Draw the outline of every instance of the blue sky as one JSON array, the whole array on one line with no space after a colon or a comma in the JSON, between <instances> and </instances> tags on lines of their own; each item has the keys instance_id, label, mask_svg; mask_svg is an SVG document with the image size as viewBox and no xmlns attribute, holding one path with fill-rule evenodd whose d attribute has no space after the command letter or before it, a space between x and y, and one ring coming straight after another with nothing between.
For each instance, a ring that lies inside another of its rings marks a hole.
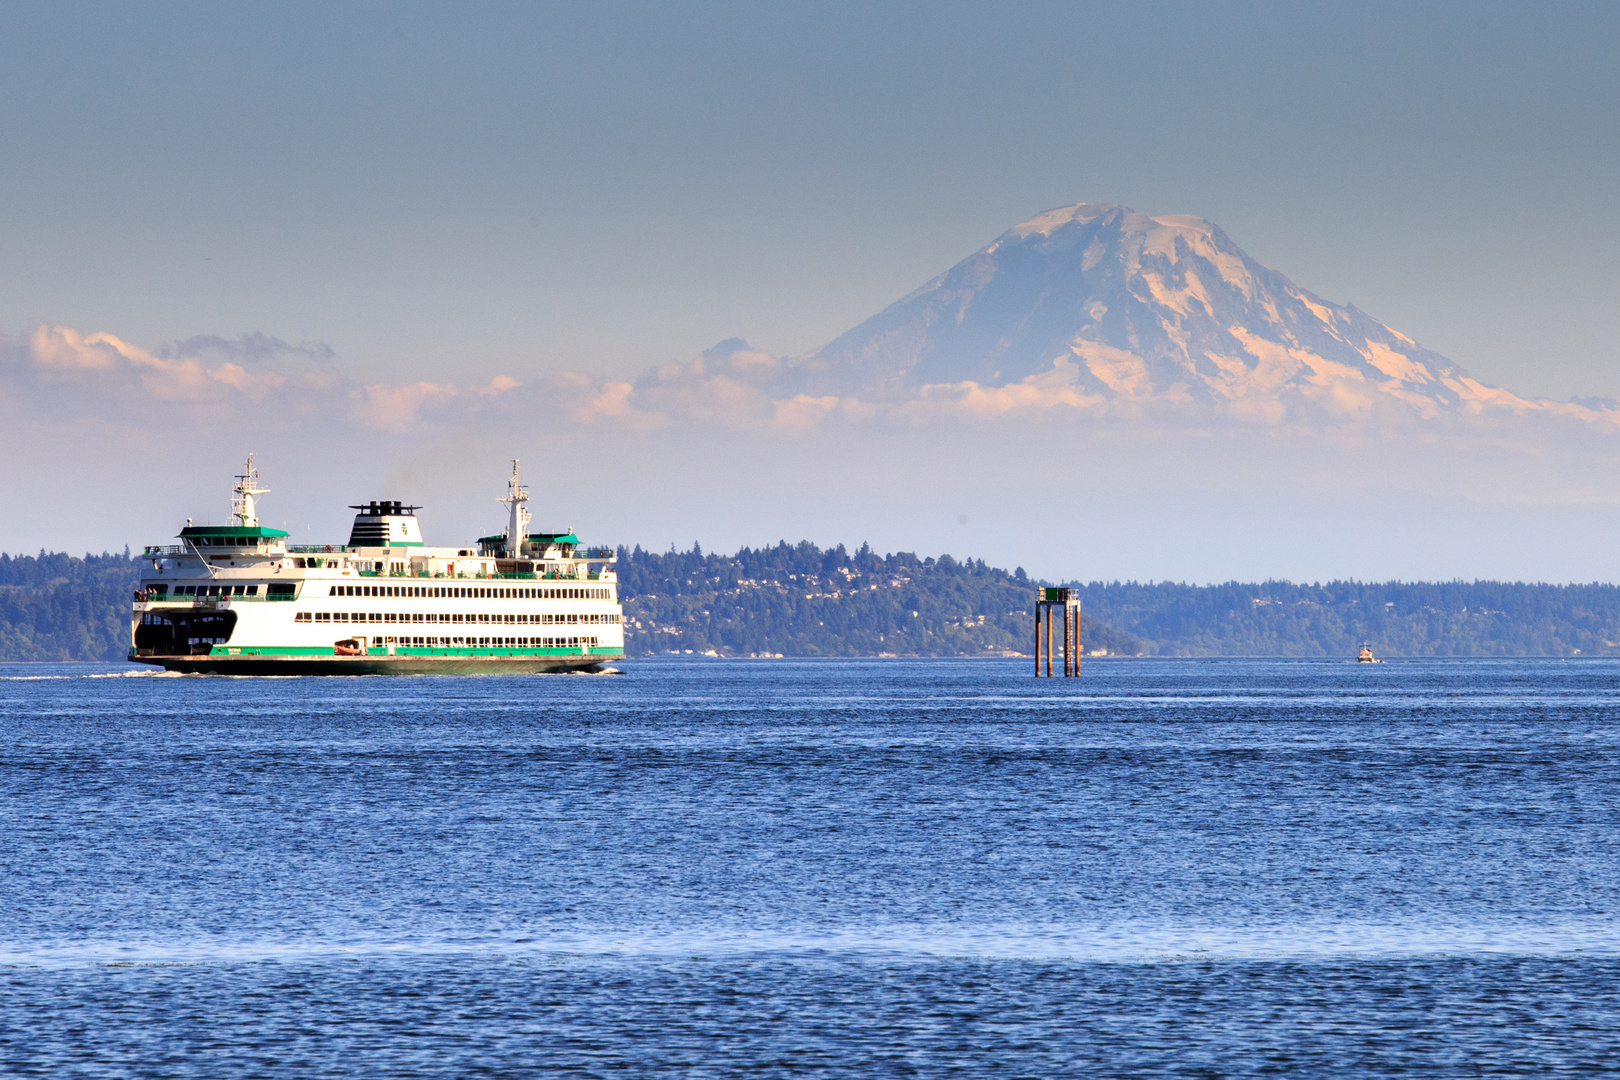
<instances>
[{"instance_id":1,"label":"blue sky","mask_svg":"<svg viewBox=\"0 0 1620 1080\"><path fill-rule=\"evenodd\" d=\"M1620 203L1613 195L1620 168L1620 7L1610 4L959 4L85 5L9 5L0 20L0 331L17 348L43 323L114 335L154 355L201 336L268 335L297 347L316 369L356 382L481 384L567 372L624 380L737 335L778 356L810 352L1039 210L1079 201L1123 203L1150 214L1195 214L1216 222L1254 257L1331 300L1352 303L1490 381L1532 396L1620 395ZM112 543L112 526L81 544L58 528L14 519L0 531L0 548ZM830 507L816 539L860 541L873 516ZM750 537L747 514L717 505L711 542ZM956 533L890 528L895 545L945 546ZM1223 571L1168 559L1158 576ZM758 543L799 522L787 517L758 523ZM146 494L164 513L196 493ZM1365 570L1403 571L1398 556ZM14 476L5 495L35 490Z\"/></svg>"},{"instance_id":2,"label":"blue sky","mask_svg":"<svg viewBox=\"0 0 1620 1080\"><path fill-rule=\"evenodd\" d=\"M1073 202L1119 202L1149 213L1193 213L1215 221L1259 259L1328 297L1354 303L1482 375L1528 393L1619 395L1617 273L1620 9L1610 5L978 4L71 5L8 6L0 49L0 326L15 334L43 320L116 333L150 346L203 333L325 340L356 370L431 373L449 363L488 375L515 364L621 369L687 356L731 335L784 355L811 350L1039 210Z\"/></svg>"}]
</instances>

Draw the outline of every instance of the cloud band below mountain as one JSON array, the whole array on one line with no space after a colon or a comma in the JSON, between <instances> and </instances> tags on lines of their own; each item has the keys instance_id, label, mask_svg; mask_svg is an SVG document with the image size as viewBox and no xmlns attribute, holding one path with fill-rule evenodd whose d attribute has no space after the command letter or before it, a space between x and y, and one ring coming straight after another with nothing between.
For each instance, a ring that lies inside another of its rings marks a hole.
<instances>
[{"instance_id":1,"label":"cloud band below mountain","mask_svg":"<svg viewBox=\"0 0 1620 1080\"><path fill-rule=\"evenodd\" d=\"M480 514L488 501L470 494L466 462L520 456L541 471L548 491L631 541L702 538L719 546L801 536L834 543L858 538L991 557L1050 573L1198 574L1355 573L1364 552L1382 552L1369 572L1386 578L1420 565L1490 568L1469 552L1572 573L1600 565L1584 552L1558 551L1568 535L1598 535L1618 506L1611 479L1620 463L1620 412L1612 401L1546 402L1490 386L1356 309L1324 301L1253 261L1214 227L1193 217L1148 218L1119 207L1075 206L1036 217L812 356L780 359L732 339L687 362L651 366L631 380L576 372L502 374L477 386L441 380L369 382L346 376L329 348L257 335L193 338L150 351L108 333L45 325L0 348L0 453L7 455L6 505L38 507L40 516L10 518L0 546L49 543L49 528L75 528L83 481L111 463L139 462L142 483L104 508L116 527L150 533L250 448L274 460L294 486L338 506L387 484L418 500ZM1484 522L1518 520L1526 548L1492 547ZM958 519L999 523L967 549ZM1385 542L1396 534L1427 550L1402 553ZM1255 565L1263 552L1295 563Z\"/></svg>"}]
</instances>

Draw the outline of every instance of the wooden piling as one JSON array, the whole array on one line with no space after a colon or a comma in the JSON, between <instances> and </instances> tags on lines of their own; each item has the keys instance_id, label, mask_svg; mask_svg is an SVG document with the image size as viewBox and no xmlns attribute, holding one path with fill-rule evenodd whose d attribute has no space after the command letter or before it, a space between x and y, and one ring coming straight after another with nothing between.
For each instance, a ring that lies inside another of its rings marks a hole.
<instances>
[{"instance_id":1,"label":"wooden piling","mask_svg":"<svg viewBox=\"0 0 1620 1080\"><path fill-rule=\"evenodd\" d=\"M1051 604L1046 604L1046 623L1045 632L1046 640L1045 673L1047 678L1052 678L1052 619Z\"/></svg>"},{"instance_id":2,"label":"wooden piling","mask_svg":"<svg viewBox=\"0 0 1620 1080\"><path fill-rule=\"evenodd\" d=\"M1041 675L1041 604L1037 602L1034 625L1035 632L1034 639L1034 655L1035 675L1038 679Z\"/></svg>"},{"instance_id":3,"label":"wooden piling","mask_svg":"<svg viewBox=\"0 0 1620 1080\"><path fill-rule=\"evenodd\" d=\"M1064 677L1068 677L1067 664L1067 612L1065 607L1062 613L1062 617L1063 621L1062 626L1063 639L1062 644L1063 654L1063 673Z\"/></svg>"}]
</instances>

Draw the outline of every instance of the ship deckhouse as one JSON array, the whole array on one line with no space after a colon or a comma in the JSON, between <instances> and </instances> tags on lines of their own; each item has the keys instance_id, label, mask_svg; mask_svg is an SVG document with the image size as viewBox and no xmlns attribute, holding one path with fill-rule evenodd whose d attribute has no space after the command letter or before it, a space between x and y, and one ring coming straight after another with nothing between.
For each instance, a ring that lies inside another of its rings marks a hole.
<instances>
[{"instance_id":1,"label":"ship deckhouse","mask_svg":"<svg viewBox=\"0 0 1620 1080\"><path fill-rule=\"evenodd\" d=\"M352 527L348 547L365 547L423 546L422 535L415 513L419 506L407 506L398 501L381 500L349 507L358 511Z\"/></svg>"},{"instance_id":2,"label":"ship deckhouse","mask_svg":"<svg viewBox=\"0 0 1620 1080\"><path fill-rule=\"evenodd\" d=\"M349 673L535 672L591 668L623 656L623 623L612 549L584 547L572 532L529 533L528 493L514 460L507 496L508 530L464 546L440 547L427 545L414 506L395 499L350 505L357 513L346 545L289 545L287 532L258 525L257 499L264 494L251 458L234 486L230 525L200 527L188 521L174 544L146 548L132 620L131 659L182 671L254 674Z\"/></svg>"}]
</instances>

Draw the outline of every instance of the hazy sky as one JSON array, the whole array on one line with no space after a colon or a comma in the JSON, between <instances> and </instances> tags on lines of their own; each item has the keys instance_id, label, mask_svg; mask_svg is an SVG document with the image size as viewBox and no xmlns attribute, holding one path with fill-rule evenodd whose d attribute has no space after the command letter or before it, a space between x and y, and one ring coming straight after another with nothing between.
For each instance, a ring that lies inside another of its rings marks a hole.
<instances>
[{"instance_id":1,"label":"hazy sky","mask_svg":"<svg viewBox=\"0 0 1620 1080\"><path fill-rule=\"evenodd\" d=\"M755 4L51 4L7 5L0 37L0 330L17 339L42 321L113 333L150 349L199 335L262 334L331 346L337 367L358 378L524 375L565 368L627 374L739 335L778 355L811 351L1040 209L1081 201L1122 203L1148 213L1209 217L1260 260L1330 299L1354 303L1489 380L1531 395L1620 395L1620 199L1620 5L1611 4Z\"/></svg>"},{"instance_id":2,"label":"hazy sky","mask_svg":"<svg viewBox=\"0 0 1620 1080\"><path fill-rule=\"evenodd\" d=\"M1529 397L1620 396L1620 4L612 4L51 4L0 10L0 551L161 543L186 516L223 515L231 471L250 448L268 471L267 517L307 538L342 536L349 501L392 496L430 505L429 538L452 542L498 524L507 457L533 465L539 523L579 527L589 540L729 546L788 538L979 556L1056 577L1617 577L1609 541L1620 529L1620 433L1506 414L1395 430L1341 423L1230 431L1054 413L1038 421L1051 446L1031 464L1030 420L843 408L843 419L801 430L804 408L692 365L703 349L735 336L778 358L810 352L1045 208L1089 201L1212 219L1255 258L1330 300L1353 304L1474 373Z\"/></svg>"}]
</instances>

